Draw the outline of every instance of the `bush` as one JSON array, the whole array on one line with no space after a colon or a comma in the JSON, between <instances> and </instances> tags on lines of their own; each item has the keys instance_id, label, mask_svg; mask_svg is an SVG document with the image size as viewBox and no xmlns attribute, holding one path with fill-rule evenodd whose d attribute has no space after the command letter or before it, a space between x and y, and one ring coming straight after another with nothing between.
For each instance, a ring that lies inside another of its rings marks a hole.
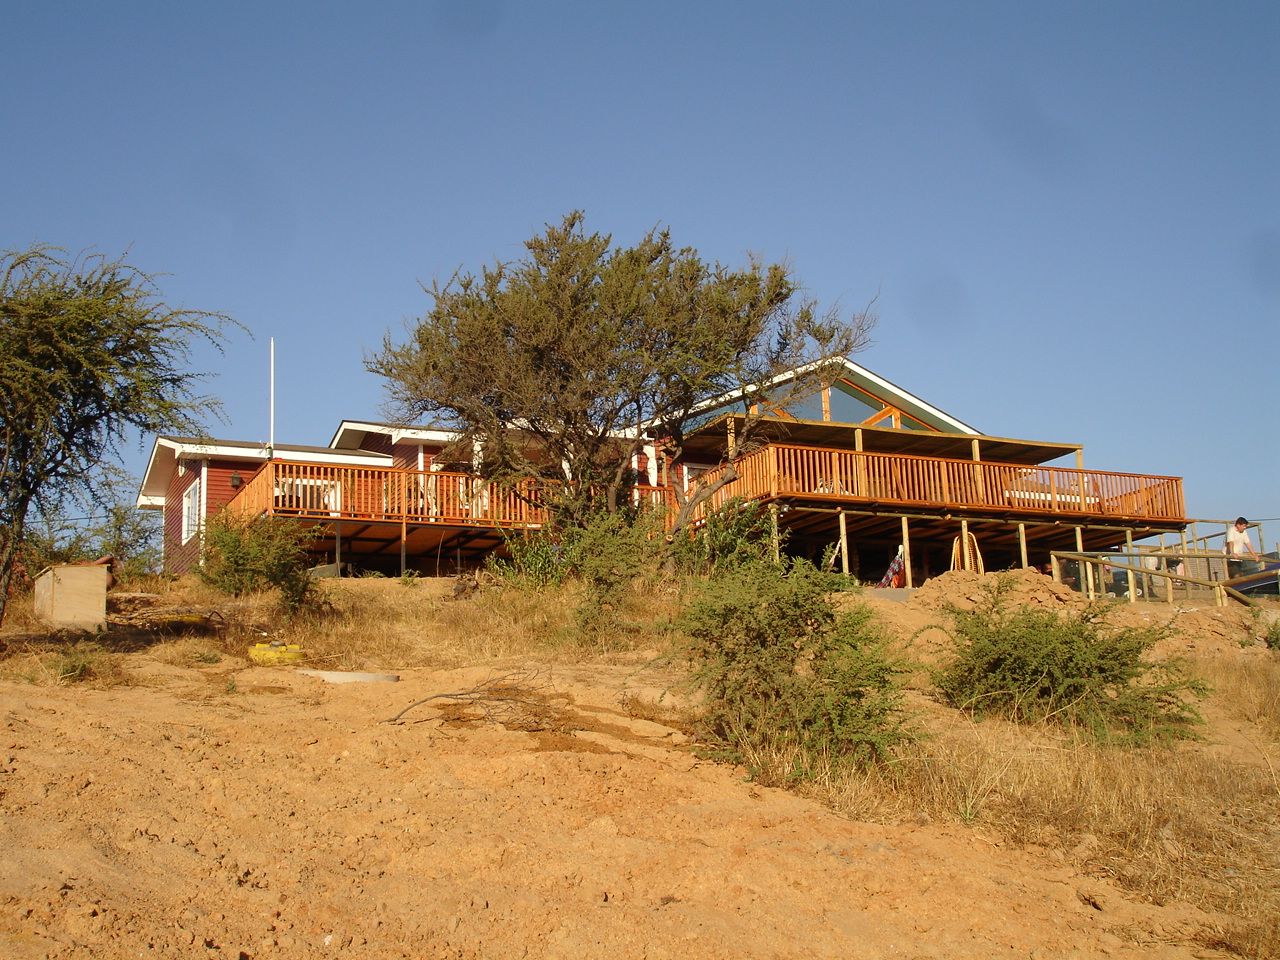
<instances>
[{"instance_id":1,"label":"bush","mask_svg":"<svg viewBox=\"0 0 1280 960\"><path fill-rule=\"evenodd\" d=\"M735 497L707 516L705 522L694 531L677 534L672 547L672 555L677 568L685 573L710 575L747 564L768 560L773 556L771 520L766 508L757 502L745 502Z\"/></svg>"},{"instance_id":2,"label":"bush","mask_svg":"<svg viewBox=\"0 0 1280 960\"><path fill-rule=\"evenodd\" d=\"M236 596L252 591L277 588L287 612L296 612L307 602L315 588L308 572L310 563L306 548L315 535L315 530L306 528L289 519L263 516L239 517L223 512L211 519L205 529L204 558L199 572L202 579L217 589Z\"/></svg>"},{"instance_id":3,"label":"bush","mask_svg":"<svg viewBox=\"0 0 1280 960\"><path fill-rule=\"evenodd\" d=\"M884 636L869 609L862 607L838 614L828 598L836 581L802 560L792 560L781 566L759 562L742 566L707 582L681 618L681 627L688 637L694 685L705 694L704 733L732 758L747 761L757 777L799 780L830 764L864 764L885 757L891 748L908 736L902 717L902 697L897 681L903 670L884 653ZM789 769L772 771L760 769L767 757L787 758Z\"/></svg>"},{"instance_id":4,"label":"bush","mask_svg":"<svg viewBox=\"0 0 1280 960\"><path fill-rule=\"evenodd\" d=\"M1165 627L1117 628L1108 623L1109 608L1097 605L1075 615L1008 605L1009 581L999 578L972 610L947 609L957 646L954 658L934 673L936 685L947 703L981 716L1001 716L1016 722L1052 722L1083 728L1102 741L1142 742L1191 736L1201 717L1185 697L1204 694L1205 684L1186 677L1177 663L1155 663L1145 658L1151 647L1168 633Z\"/></svg>"},{"instance_id":5,"label":"bush","mask_svg":"<svg viewBox=\"0 0 1280 960\"><path fill-rule=\"evenodd\" d=\"M557 535L548 526L536 531L524 531L506 536L506 547L510 559L487 558L486 565L490 572L506 582L537 589L561 585L571 573L564 552L563 541L572 539L572 533Z\"/></svg>"}]
</instances>

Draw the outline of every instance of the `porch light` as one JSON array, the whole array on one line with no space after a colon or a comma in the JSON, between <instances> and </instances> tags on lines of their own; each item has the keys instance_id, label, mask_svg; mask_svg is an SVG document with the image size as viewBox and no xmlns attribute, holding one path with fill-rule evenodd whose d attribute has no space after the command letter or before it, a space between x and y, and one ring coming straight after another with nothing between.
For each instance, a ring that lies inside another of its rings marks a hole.
<instances>
[{"instance_id":1,"label":"porch light","mask_svg":"<svg viewBox=\"0 0 1280 960\"><path fill-rule=\"evenodd\" d=\"M234 489L240 488L243 484L243 480L240 474L237 471L232 473L229 480L230 486Z\"/></svg>"}]
</instances>

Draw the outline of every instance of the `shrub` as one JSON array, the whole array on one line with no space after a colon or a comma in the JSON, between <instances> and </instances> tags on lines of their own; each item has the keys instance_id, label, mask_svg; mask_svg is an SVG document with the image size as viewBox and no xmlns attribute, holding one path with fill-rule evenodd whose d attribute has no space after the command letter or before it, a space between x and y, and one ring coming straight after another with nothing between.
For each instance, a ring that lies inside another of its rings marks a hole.
<instances>
[{"instance_id":1,"label":"shrub","mask_svg":"<svg viewBox=\"0 0 1280 960\"><path fill-rule=\"evenodd\" d=\"M222 512L210 520L205 530L204 557L199 573L202 579L217 589L238 596L253 591L277 587L286 610L292 613L301 608L314 592L314 584L308 573L309 560L306 548L316 533L289 519L263 516L239 517Z\"/></svg>"},{"instance_id":2,"label":"shrub","mask_svg":"<svg viewBox=\"0 0 1280 960\"><path fill-rule=\"evenodd\" d=\"M510 559L488 558L485 565L494 575L507 582L538 589L562 585L571 572L564 554L564 540L572 540L573 531L557 535L548 526L536 531L524 531L506 536L506 547Z\"/></svg>"},{"instance_id":3,"label":"shrub","mask_svg":"<svg viewBox=\"0 0 1280 960\"><path fill-rule=\"evenodd\" d=\"M694 531L677 535L672 546L672 553L677 569L687 573L709 575L736 567L769 559L773 556L771 521L768 512L760 503L734 498L707 516L705 522Z\"/></svg>"},{"instance_id":4,"label":"shrub","mask_svg":"<svg viewBox=\"0 0 1280 960\"><path fill-rule=\"evenodd\" d=\"M1117 628L1107 622L1109 610L1097 605L1077 614L1010 606L1007 601L1008 579L1002 578L987 587L979 603L971 610L947 609L957 646L954 658L935 671L935 683L946 702L979 716L996 715L1018 722L1050 721L1083 728L1099 739L1138 742L1191 736L1201 717L1186 697L1205 693L1205 684L1187 677L1177 663L1155 663L1145 658L1153 645L1168 633L1165 627Z\"/></svg>"},{"instance_id":5,"label":"shrub","mask_svg":"<svg viewBox=\"0 0 1280 960\"><path fill-rule=\"evenodd\" d=\"M708 581L684 613L680 625L688 637L694 684L705 696L703 731L730 756L754 766L753 775L777 773L780 779L804 779L819 767L845 763L862 764L885 757L890 748L907 737L897 679L903 669L885 654L883 634L869 609L860 607L838 614L828 598L835 580L801 559L780 566L766 562L747 564ZM790 770L763 771L751 758L787 757Z\"/></svg>"}]
</instances>

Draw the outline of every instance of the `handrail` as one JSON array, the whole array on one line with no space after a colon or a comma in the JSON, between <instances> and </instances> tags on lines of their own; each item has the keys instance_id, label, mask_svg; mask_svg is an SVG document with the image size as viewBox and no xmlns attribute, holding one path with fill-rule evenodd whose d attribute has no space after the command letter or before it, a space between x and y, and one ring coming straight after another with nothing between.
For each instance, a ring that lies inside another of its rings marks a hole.
<instances>
[{"instance_id":1,"label":"handrail","mask_svg":"<svg viewBox=\"0 0 1280 960\"><path fill-rule=\"evenodd\" d=\"M732 468L737 475L699 506L692 519L696 522L734 498L748 500L803 499L951 509L980 509L1015 515L1079 516L1184 522L1182 484L1179 478L1148 475L856 451L773 443L704 473L694 482L710 486ZM511 485L494 484L474 474L375 467L358 467L275 460L265 463L226 506L235 512L319 519L353 519L423 523L444 522L482 526L541 526L548 518L542 502L546 481L530 479ZM634 499L673 509L673 490L668 486L636 486Z\"/></svg>"},{"instance_id":2,"label":"handrail","mask_svg":"<svg viewBox=\"0 0 1280 960\"><path fill-rule=\"evenodd\" d=\"M530 479L513 485L499 485L470 474L439 471L417 471L395 468L355 467L276 460L266 462L226 506L236 514L288 516L315 519L415 522L450 522L484 526L538 526L546 522L546 511L534 501L542 482Z\"/></svg>"},{"instance_id":3,"label":"handrail","mask_svg":"<svg viewBox=\"0 0 1280 960\"><path fill-rule=\"evenodd\" d=\"M1137 577L1161 578L1169 581L1168 601L1172 602L1174 581L1184 585L1194 584L1213 590L1217 606L1226 606L1228 596L1250 607L1258 606L1254 601L1241 592L1221 581L1207 580L1181 573L1130 566L1116 561L1122 557L1115 554L1091 554L1063 551L1052 551L1050 555L1055 582L1062 583L1061 572L1061 560L1070 560L1101 568L1106 567L1126 571L1131 582ZM1091 581L1086 589L1090 599L1094 599L1094 588ZM1137 601L1131 590L1129 599L1131 603Z\"/></svg>"},{"instance_id":4,"label":"handrail","mask_svg":"<svg viewBox=\"0 0 1280 960\"><path fill-rule=\"evenodd\" d=\"M724 485L699 512L700 517L734 497L750 500L802 496L809 498L951 508L986 508L1008 513L1088 516L1175 521L1183 521L1183 492L1180 478L1172 477L894 454L863 452L772 443L733 462L739 477ZM706 471L698 480L708 485L720 479L728 464Z\"/></svg>"}]
</instances>

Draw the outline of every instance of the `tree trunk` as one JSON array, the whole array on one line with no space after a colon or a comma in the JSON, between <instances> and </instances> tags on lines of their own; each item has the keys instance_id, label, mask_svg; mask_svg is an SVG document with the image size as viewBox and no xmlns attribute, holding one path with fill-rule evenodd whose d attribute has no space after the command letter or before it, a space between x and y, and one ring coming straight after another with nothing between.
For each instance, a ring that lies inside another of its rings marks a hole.
<instances>
[{"instance_id":1,"label":"tree trunk","mask_svg":"<svg viewBox=\"0 0 1280 960\"><path fill-rule=\"evenodd\" d=\"M3 534L3 542L0 546L0 625L3 625L15 561L25 530L25 518L28 504L23 504L14 511L14 519L11 525Z\"/></svg>"}]
</instances>

